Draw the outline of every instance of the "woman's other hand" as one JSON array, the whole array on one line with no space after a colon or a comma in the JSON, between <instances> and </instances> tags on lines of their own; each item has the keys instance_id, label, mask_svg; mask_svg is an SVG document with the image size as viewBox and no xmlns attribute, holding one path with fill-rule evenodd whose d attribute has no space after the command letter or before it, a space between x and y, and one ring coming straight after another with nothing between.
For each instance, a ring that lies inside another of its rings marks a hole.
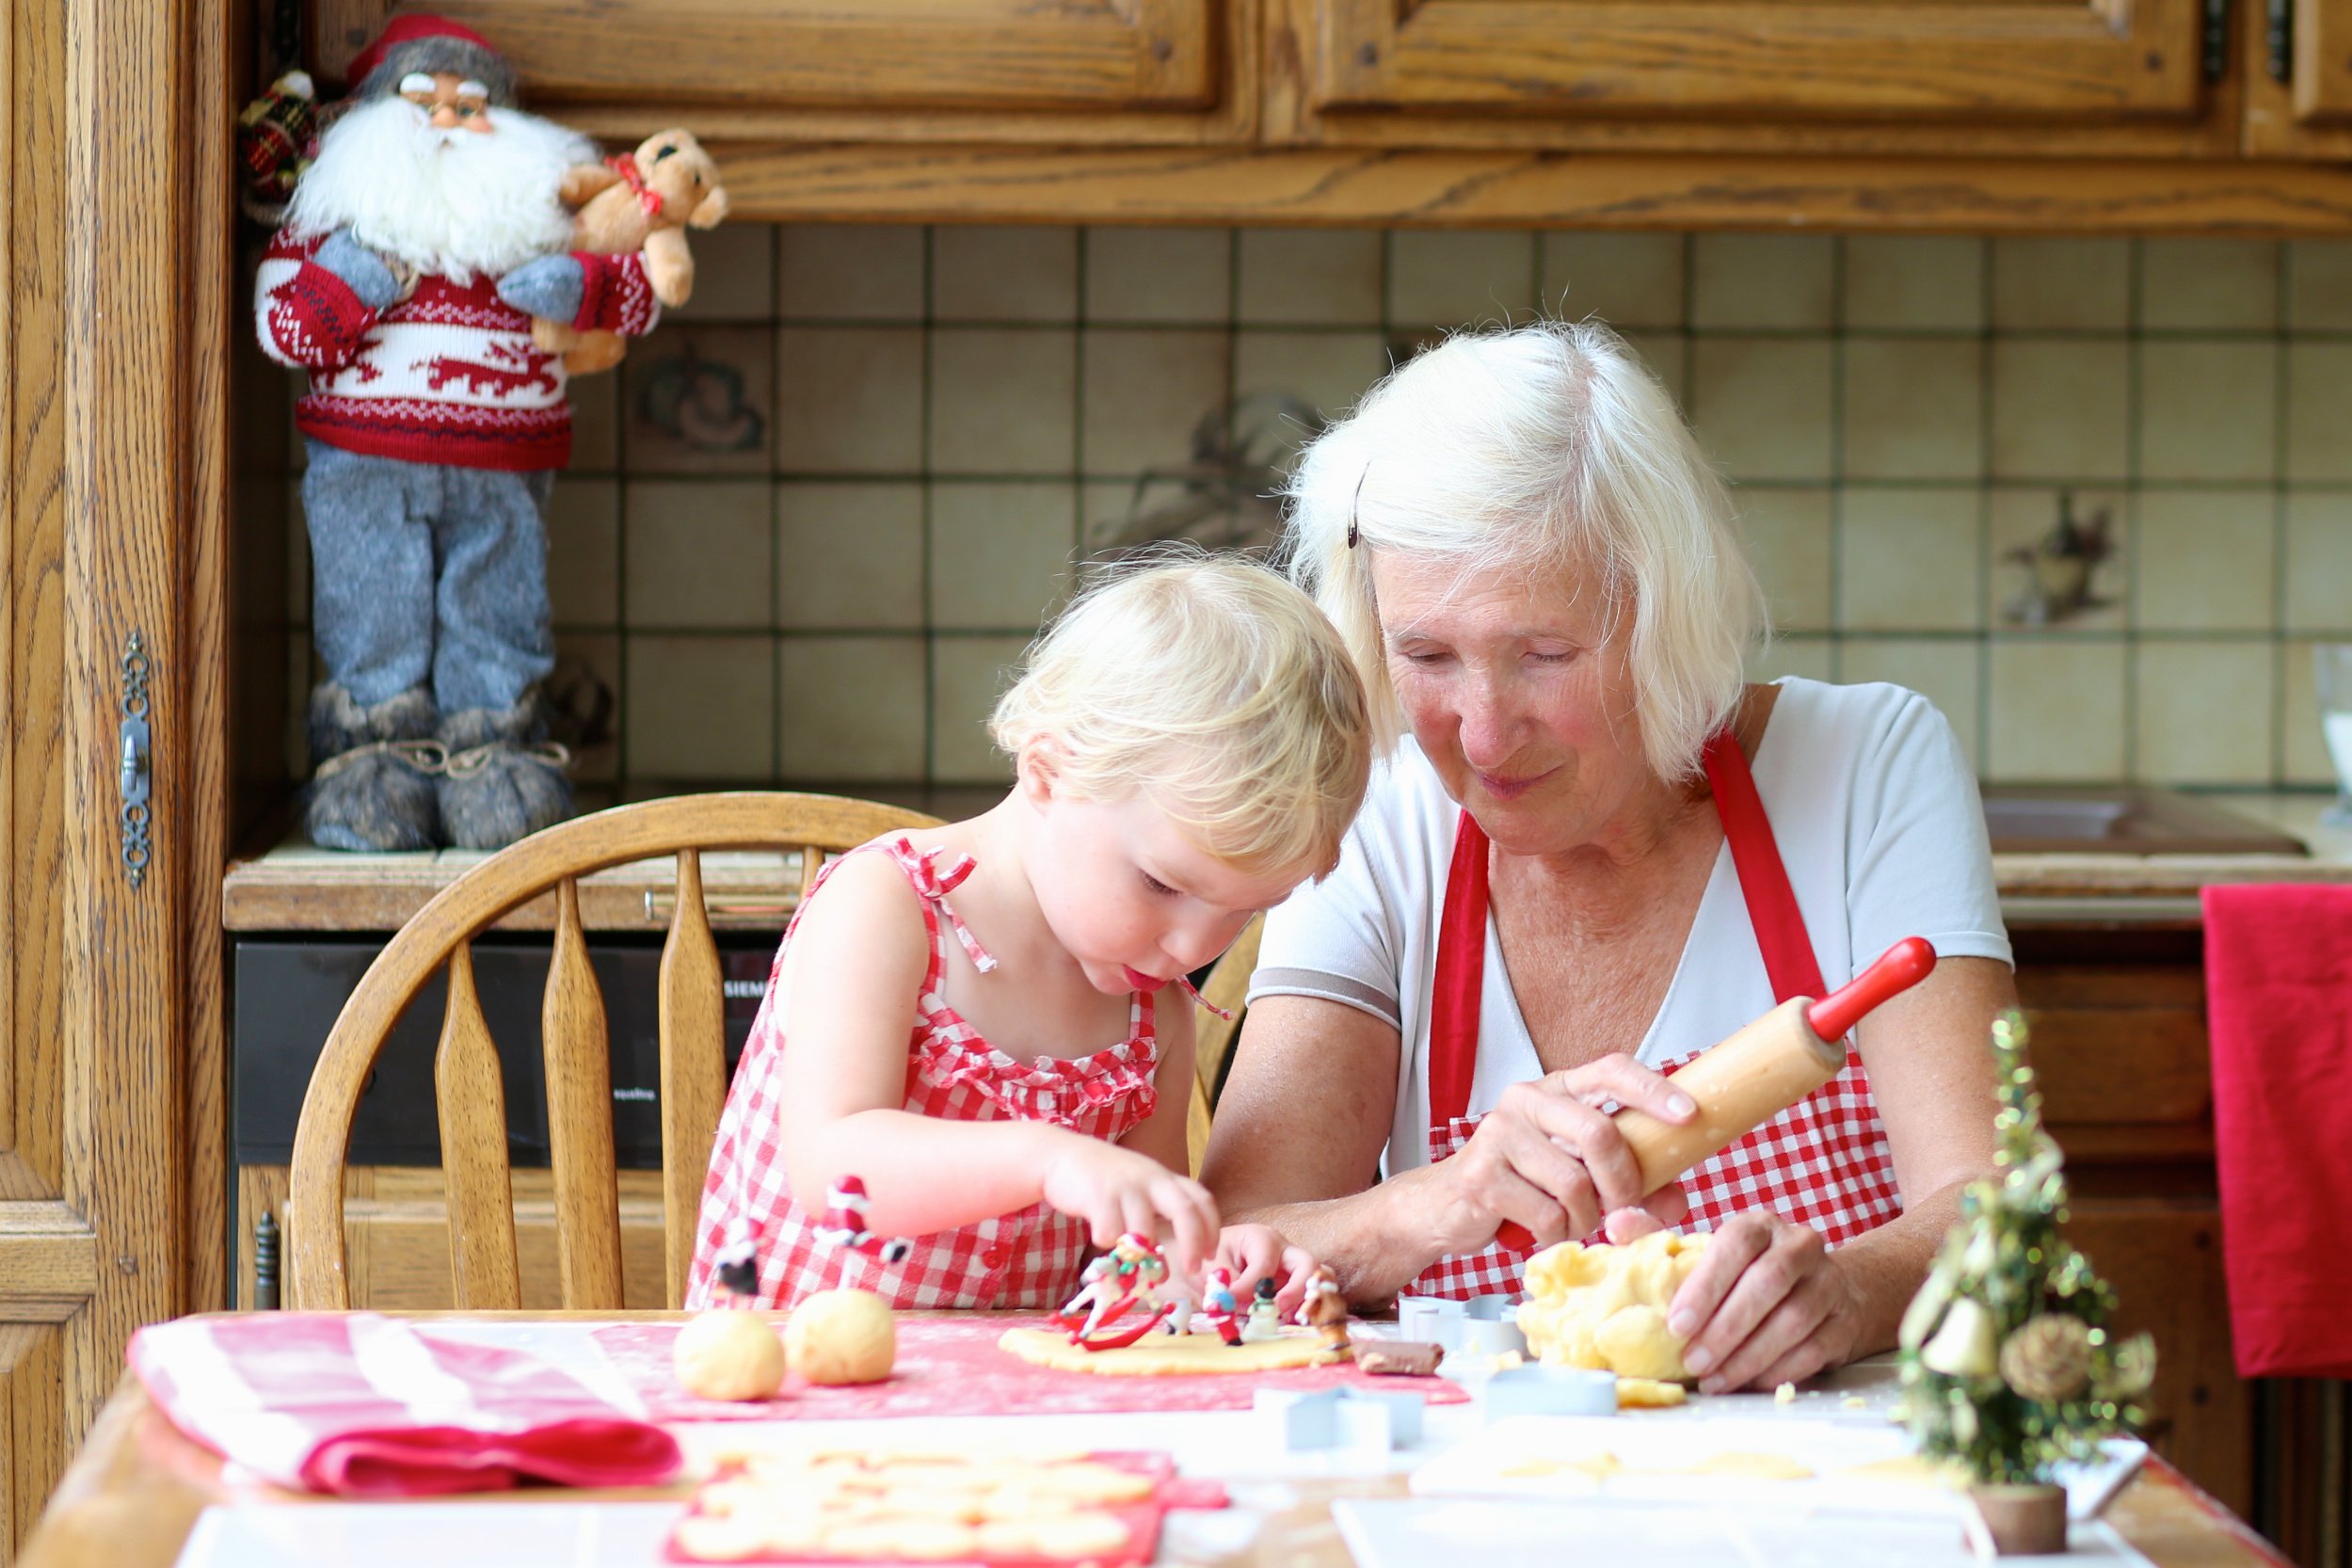
<instances>
[{"instance_id":1,"label":"woman's other hand","mask_svg":"<svg viewBox=\"0 0 2352 1568\"><path fill-rule=\"evenodd\" d=\"M1302 1302L1318 1259L1303 1248L1288 1242L1281 1233L1264 1224L1227 1225L1221 1233L1214 1264L1231 1271L1233 1292L1238 1303L1247 1304L1259 1279L1272 1276L1279 1283L1275 1302L1281 1318L1288 1322Z\"/></svg>"},{"instance_id":2,"label":"woman's other hand","mask_svg":"<svg viewBox=\"0 0 2352 1568\"><path fill-rule=\"evenodd\" d=\"M1860 1351L1861 1301L1848 1274L1816 1231L1761 1210L1738 1213L1711 1232L1700 1262L1668 1305L1668 1328L1687 1340L1684 1362L1708 1394L1798 1382L1847 1363ZM1659 1227L1652 1217L1636 1210L1609 1215L1608 1240L1621 1245Z\"/></svg>"},{"instance_id":3,"label":"woman's other hand","mask_svg":"<svg viewBox=\"0 0 2352 1568\"><path fill-rule=\"evenodd\" d=\"M1637 1107L1668 1123L1686 1122L1696 1108L1668 1079L1620 1052L1508 1088L1459 1152L1417 1173L1439 1196L1431 1223L1440 1256L1469 1254L1487 1244L1506 1222L1523 1226L1540 1246L1592 1234L1617 1209L1635 1208L1672 1224L1688 1215L1687 1200L1676 1186L1645 1193L1637 1160L1606 1107Z\"/></svg>"}]
</instances>

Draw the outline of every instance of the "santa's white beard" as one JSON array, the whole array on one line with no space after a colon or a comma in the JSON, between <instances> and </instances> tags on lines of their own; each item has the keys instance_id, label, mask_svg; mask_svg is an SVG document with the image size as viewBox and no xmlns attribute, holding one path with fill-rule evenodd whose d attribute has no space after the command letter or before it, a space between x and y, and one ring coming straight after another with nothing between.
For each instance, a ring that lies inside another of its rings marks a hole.
<instances>
[{"instance_id":1,"label":"santa's white beard","mask_svg":"<svg viewBox=\"0 0 2352 1568\"><path fill-rule=\"evenodd\" d=\"M496 277L536 256L568 249L573 222L556 196L561 174L571 166L597 161L593 143L558 124L516 109L491 107L491 132L435 128L422 108L394 94L350 109L323 136L318 156L302 176L287 210L290 228L305 237L346 228L360 244L422 270L466 285L476 274Z\"/></svg>"}]
</instances>

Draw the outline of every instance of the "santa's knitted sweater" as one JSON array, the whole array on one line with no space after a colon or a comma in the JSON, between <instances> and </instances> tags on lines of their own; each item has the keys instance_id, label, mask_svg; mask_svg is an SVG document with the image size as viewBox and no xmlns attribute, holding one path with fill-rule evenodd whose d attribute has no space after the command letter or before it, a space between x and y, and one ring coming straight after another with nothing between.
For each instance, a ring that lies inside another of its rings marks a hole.
<instances>
[{"instance_id":1,"label":"santa's knitted sweater","mask_svg":"<svg viewBox=\"0 0 2352 1568\"><path fill-rule=\"evenodd\" d=\"M442 275L423 276L408 296L379 312L365 305L342 279L312 260L324 236L296 240L281 230L265 254L256 280L256 318L261 345L274 360L311 370L310 392L296 407L296 426L305 435L353 453L422 462L519 472L561 468L570 456L570 419L562 358L534 345L531 317L497 297L495 279L478 277L462 286ZM660 310L639 257L575 253L584 269L582 307L574 327L642 335L657 321Z\"/></svg>"}]
</instances>

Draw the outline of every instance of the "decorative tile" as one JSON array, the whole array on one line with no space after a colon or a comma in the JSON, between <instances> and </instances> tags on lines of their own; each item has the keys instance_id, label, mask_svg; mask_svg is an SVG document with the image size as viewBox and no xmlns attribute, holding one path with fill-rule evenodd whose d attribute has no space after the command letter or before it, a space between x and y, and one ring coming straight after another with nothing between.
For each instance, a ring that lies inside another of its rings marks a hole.
<instances>
[{"instance_id":1,"label":"decorative tile","mask_svg":"<svg viewBox=\"0 0 2352 1568\"><path fill-rule=\"evenodd\" d=\"M628 679L622 705L626 775L632 779L702 783L765 781L771 777L775 724L776 660L771 637L632 635L627 646Z\"/></svg>"},{"instance_id":2,"label":"decorative tile","mask_svg":"<svg viewBox=\"0 0 2352 1568\"><path fill-rule=\"evenodd\" d=\"M919 635L788 637L778 645L780 774L787 781L805 782L911 781L924 776L926 694L925 641Z\"/></svg>"},{"instance_id":3,"label":"decorative tile","mask_svg":"<svg viewBox=\"0 0 2352 1568\"><path fill-rule=\"evenodd\" d=\"M665 327L633 345L621 369L625 428L625 467L630 473L765 473L770 470L773 434L776 338L761 327Z\"/></svg>"},{"instance_id":4,"label":"decorative tile","mask_svg":"<svg viewBox=\"0 0 2352 1568\"><path fill-rule=\"evenodd\" d=\"M601 687L612 699L612 731L602 743L574 747L569 773L576 783L606 783L618 777L620 761L619 727L622 722L619 698L624 685L624 637L615 632L560 629L555 636L556 680L565 681L584 676Z\"/></svg>"},{"instance_id":5,"label":"decorative tile","mask_svg":"<svg viewBox=\"0 0 2352 1568\"><path fill-rule=\"evenodd\" d=\"M2029 563L2015 557L2039 547L2056 527L2069 497L2077 527L2097 527L2103 513L2109 553L2091 568L2088 582L2089 601L2036 629L2048 636L2123 632L2128 620L2129 556L2136 546L2131 536L2126 497L2120 489L2059 489L2004 487L1992 489L1989 499L1989 574L1986 611L1989 626L2021 626L2037 580Z\"/></svg>"},{"instance_id":6,"label":"decorative tile","mask_svg":"<svg viewBox=\"0 0 2352 1568\"><path fill-rule=\"evenodd\" d=\"M2278 324L2280 247L2270 242L2239 239L2177 238L2143 240L2141 326L2148 329L2222 329L2270 330Z\"/></svg>"},{"instance_id":7,"label":"decorative tile","mask_svg":"<svg viewBox=\"0 0 2352 1568\"><path fill-rule=\"evenodd\" d=\"M2122 339L1998 338L1992 344L1992 422L1990 459L1992 474L2004 479L2122 480L2128 469L2130 350Z\"/></svg>"},{"instance_id":8,"label":"decorative tile","mask_svg":"<svg viewBox=\"0 0 2352 1568\"><path fill-rule=\"evenodd\" d=\"M2117 239L2009 237L1992 241L1992 327L1997 330L2071 329L2120 330L2130 324L2131 241Z\"/></svg>"},{"instance_id":9,"label":"decorative tile","mask_svg":"<svg viewBox=\"0 0 2352 1568\"><path fill-rule=\"evenodd\" d=\"M1831 344L1826 341L1709 336L1695 341L1689 407L1702 444L1715 462L1736 479L1780 479L1820 482L1830 476Z\"/></svg>"},{"instance_id":10,"label":"decorative tile","mask_svg":"<svg viewBox=\"0 0 2352 1568\"><path fill-rule=\"evenodd\" d=\"M2136 648L2135 779L2172 784L2268 784L2272 776L2275 661L2272 643L2266 641L2143 642Z\"/></svg>"},{"instance_id":11,"label":"decorative tile","mask_svg":"<svg viewBox=\"0 0 2352 1568\"><path fill-rule=\"evenodd\" d=\"M2315 654L2325 644L2297 638L2277 645L2280 685L2281 773L2280 782L2291 786L2327 785L2352 791L2352 780L2340 780L2327 746L2317 691Z\"/></svg>"},{"instance_id":12,"label":"decorative tile","mask_svg":"<svg viewBox=\"0 0 2352 1568\"><path fill-rule=\"evenodd\" d=\"M908 472L920 469L923 459L924 332L920 328L784 327L777 331L777 469L788 473Z\"/></svg>"},{"instance_id":13,"label":"decorative tile","mask_svg":"<svg viewBox=\"0 0 2352 1568\"><path fill-rule=\"evenodd\" d=\"M2352 494L2335 492L2290 493L2285 499L2286 539L2285 623L2290 632L2352 633Z\"/></svg>"},{"instance_id":14,"label":"decorative tile","mask_svg":"<svg viewBox=\"0 0 2352 1568\"><path fill-rule=\"evenodd\" d=\"M1919 631L1975 630L1981 624L1978 583L1981 544L1978 492L1974 489L1875 488L1844 490L1838 530L1837 622L1844 631Z\"/></svg>"},{"instance_id":15,"label":"decorative tile","mask_svg":"<svg viewBox=\"0 0 2352 1568\"><path fill-rule=\"evenodd\" d=\"M556 627L611 627L619 620L620 486L612 479L560 478L551 494L546 515L548 536L548 585Z\"/></svg>"},{"instance_id":16,"label":"decorative tile","mask_svg":"<svg viewBox=\"0 0 2352 1568\"><path fill-rule=\"evenodd\" d=\"M1387 320L1393 327L1453 328L1524 323L1535 312L1535 235L1527 232L1494 231L1399 231L1389 234Z\"/></svg>"},{"instance_id":17,"label":"decorative tile","mask_svg":"<svg viewBox=\"0 0 2352 1568\"><path fill-rule=\"evenodd\" d=\"M687 304L665 310L664 319L694 321L767 321L775 314L776 226L760 223L732 223L709 231L687 231L696 271L693 291Z\"/></svg>"},{"instance_id":18,"label":"decorative tile","mask_svg":"<svg viewBox=\"0 0 2352 1568\"><path fill-rule=\"evenodd\" d=\"M1819 235L1702 233L1693 238L1690 325L1697 329L1767 329L1826 330L1833 324L1833 239Z\"/></svg>"},{"instance_id":19,"label":"decorative tile","mask_svg":"<svg viewBox=\"0 0 2352 1568\"><path fill-rule=\"evenodd\" d=\"M1384 235L1375 230L1242 230L1239 235L1240 260L1239 318L1245 323L1375 326L1383 320Z\"/></svg>"},{"instance_id":20,"label":"decorative tile","mask_svg":"<svg viewBox=\"0 0 2352 1568\"><path fill-rule=\"evenodd\" d=\"M1542 271L1540 303L1544 314L1567 320L1599 319L1618 328L1681 328L1685 320L1687 237L1676 233L1554 232L1540 235Z\"/></svg>"},{"instance_id":21,"label":"decorative tile","mask_svg":"<svg viewBox=\"0 0 2352 1568\"><path fill-rule=\"evenodd\" d=\"M1750 657L1745 677L1752 682L1768 682L1786 676L1827 681L1832 679L1833 653L1831 640L1824 636L1794 635L1771 639L1761 652Z\"/></svg>"},{"instance_id":22,"label":"decorative tile","mask_svg":"<svg viewBox=\"0 0 2352 1568\"><path fill-rule=\"evenodd\" d=\"M1853 338L1845 341L1844 432L1843 465L1848 477L1909 479L1977 477L1982 471L1982 350L1976 339Z\"/></svg>"},{"instance_id":23,"label":"decorative tile","mask_svg":"<svg viewBox=\"0 0 2352 1568\"><path fill-rule=\"evenodd\" d=\"M2335 240L2291 241L2286 248L2287 296L2287 322L2291 331L2352 329L2352 241Z\"/></svg>"},{"instance_id":24,"label":"decorative tile","mask_svg":"<svg viewBox=\"0 0 2352 1568\"><path fill-rule=\"evenodd\" d=\"M1977 331L1984 326L1986 241L1972 237L1882 235L1848 237L1845 241L1844 324L1850 331L1878 329Z\"/></svg>"},{"instance_id":25,"label":"decorative tile","mask_svg":"<svg viewBox=\"0 0 2352 1568\"><path fill-rule=\"evenodd\" d=\"M935 709L931 744L931 777L940 783L1008 783L1013 776L1012 760L996 751L987 732L987 719L998 699L1015 682L1027 640L999 636L936 636L931 640L932 677Z\"/></svg>"},{"instance_id":26,"label":"decorative tile","mask_svg":"<svg viewBox=\"0 0 2352 1568\"><path fill-rule=\"evenodd\" d=\"M1090 474L1132 474L1149 470L1179 468L1189 460L1193 428L1226 402L1229 375L1228 335L1221 330L1132 330L1098 328L1085 332L1081 345L1083 388L1080 431L1083 471Z\"/></svg>"},{"instance_id":27,"label":"decorative tile","mask_svg":"<svg viewBox=\"0 0 2352 1568\"><path fill-rule=\"evenodd\" d=\"M1976 640L1880 637L1849 637L1837 644L1837 678L1845 683L1887 682L1917 692L1928 698L1951 725L1960 748L1972 767L1977 767L1982 696Z\"/></svg>"},{"instance_id":28,"label":"decorative tile","mask_svg":"<svg viewBox=\"0 0 2352 1568\"><path fill-rule=\"evenodd\" d=\"M1038 482L935 483L932 488L930 598L928 623L933 629L1033 632L1073 584L1072 558L1077 540L1076 487L1071 481Z\"/></svg>"},{"instance_id":29,"label":"decorative tile","mask_svg":"<svg viewBox=\"0 0 2352 1568\"><path fill-rule=\"evenodd\" d=\"M1647 369L1656 376L1688 421L1690 345L1692 341L1687 334L1663 329L1628 331L1622 335Z\"/></svg>"},{"instance_id":30,"label":"decorative tile","mask_svg":"<svg viewBox=\"0 0 2352 1568\"><path fill-rule=\"evenodd\" d=\"M939 472L971 473L1049 473L1069 472L1074 462L1077 333L1063 329L937 329L931 334L931 465Z\"/></svg>"},{"instance_id":31,"label":"decorative tile","mask_svg":"<svg viewBox=\"0 0 2352 1568\"><path fill-rule=\"evenodd\" d=\"M2125 648L2121 642L1995 637L1992 645L1986 776L1998 781L2059 782L2109 781L2124 776Z\"/></svg>"},{"instance_id":32,"label":"decorative tile","mask_svg":"<svg viewBox=\"0 0 2352 1568\"><path fill-rule=\"evenodd\" d=\"M932 316L939 321L1068 323L1076 319L1078 296L1078 231L1064 227L940 226L933 232Z\"/></svg>"},{"instance_id":33,"label":"decorative tile","mask_svg":"<svg viewBox=\"0 0 2352 1568\"><path fill-rule=\"evenodd\" d=\"M2275 469L2277 370L2277 345L2268 342L2189 341L2150 341L2141 345L2140 472L2149 480L2269 481Z\"/></svg>"},{"instance_id":34,"label":"decorative tile","mask_svg":"<svg viewBox=\"0 0 2352 1568\"><path fill-rule=\"evenodd\" d=\"M2296 482L2352 480L2352 344L2296 342L2287 346L2288 380L2286 476Z\"/></svg>"},{"instance_id":35,"label":"decorative tile","mask_svg":"<svg viewBox=\"0 0 2352 1568\"><path fill-rule=\"evenodd\" d=\"M856 483L786 483L776 486L776 625L788 631L921 629L924 610L924 493L920 480Z\"/></svg>"},{"instance_id":36,"label":"decorative tile","mask_svg":"<svg viewBox=\"0 0 2352 1568\"><path fill-rule=\"evenodd\" d=\"M2274 627L2275 561L2274 497L2268 490L2148 490L2140 497L2137 520L2138 552L2136 625L2148 631L2269 631Z\"/></svg>"},{"instance_id":37,"label":"decorative tile","mask_svg":"<svg viewBox=\"0 0 2352 1568\"><path fill-rule=\"evenodd\" d=\"M1747 487L1735 493L1741 530L1753 568L1767 597L1774 628L1785 632L1822 632L1832 625L1831 580L1832 498L1827 488Z\"/></svg>"},{"instance_id":38,"label":"decorative tile","mask_svg":"<svg viewBox=\"0 0 2352 1568\"><path fill-rule=\"evenodd\" d=\"M773 546L772 483L764 478L740 481L631 481L626 489L626 618L632 629L766 629L772 622Z\"/></svg>"},{"instance_id":39,"label":"decorative tile","mask_svg":"<svg viewBox=\"0 0 2352 1568\"><path fill-rule=\"evenodd\" d=\"M1234 383L1238 395L1283 393L1299 400L1328 424L1343 418L1389 369L1385 340L1374 331L1285 331L1244 327L1234 336Z\"/></svg>"},{"instance_id":40,"label":"decorative tile","mask_svg":"<svg viewBox=\"0 0 2352 1568\"><path fill-rule=\"evenodd\" d=\"M925 229L911 225L789 225L778 228L776 247L777 311L785 319L813 321L920 321L925 310Z\"/></svg>"},{"instance_id":41,"label":"decorative tile","mask_svg":"<svg viewBox=\"0 0 2352 1568\"><path fill-rule=\"evenodd\" d=\"M567 394L572 417L572 447L568 472L575 474L614 472L620 467L618 438L621 375L617 370L567 378ZM633 352L645 352L645 344L631 344Z\"/></svg>"},{"instance_id":42,"label":"decorative tile","mask_svg":"<svg viewBox=\"0 0 2352 1568\"><path fill-rule=\"evenodd\" d=\"M1086 230L1085 315L1090 322L1224 323L1231 313L1233 249L1232 232L1222 229L1139 229L1098 227Z\"/></svg>"}]
</instances>

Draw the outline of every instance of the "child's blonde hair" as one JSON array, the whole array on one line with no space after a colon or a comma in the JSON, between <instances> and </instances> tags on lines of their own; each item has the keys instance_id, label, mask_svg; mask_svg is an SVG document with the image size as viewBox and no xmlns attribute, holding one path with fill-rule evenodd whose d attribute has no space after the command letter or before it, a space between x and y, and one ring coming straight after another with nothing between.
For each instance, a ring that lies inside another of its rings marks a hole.
<instances>
[{"instance_id":1,"label":"child's blonde hair","mask_svg":"<svg viewBox=\"0 0 2352 1568\"><path fill-rule=\"evenodd\" d=\"M1309 599L1279 575L1240 556L1161 557L1112 572L1078 598L1029 650L1024 674L998 704L989 724L995 744L1016 758L1032 740L1049 740L1057 784L1080 799L1114 800L1143 790L1209 855L1254 873L1304 868L1318 876L1336 865L1341 839L1360 806L1369 769L1370 725L1361 680L1336 631Z\"/></svg>"}]
</instances>

